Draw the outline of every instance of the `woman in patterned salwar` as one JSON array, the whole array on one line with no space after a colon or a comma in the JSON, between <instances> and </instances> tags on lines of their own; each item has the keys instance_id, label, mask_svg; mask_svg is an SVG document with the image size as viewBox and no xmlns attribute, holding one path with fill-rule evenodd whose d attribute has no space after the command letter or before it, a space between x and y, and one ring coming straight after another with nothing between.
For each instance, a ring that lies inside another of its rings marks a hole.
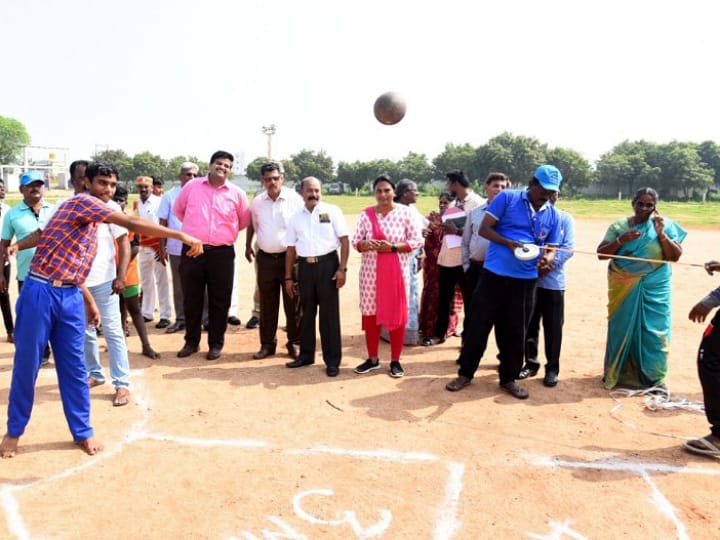
<instances>
[{"instance_id":1,"label":"woman in patterned salwar","mask_svg":"<svg viewBox=\"0 0 720 540\"><path fill-rule=\"evenodd\" d=\"M661 216L657 211L658 193L652 188L639 189L632 201L634 215L617 221L611 225L597 250L598 256L601 260L613 255L649 259L657 262L611 258L608 269L608 326L603 381L606 389L622 386L645 388L664 386L671 335L671 267L665 261L677 261L682 253L681 243L687 234L677 223Z\"/></svg>"}]
</instances>

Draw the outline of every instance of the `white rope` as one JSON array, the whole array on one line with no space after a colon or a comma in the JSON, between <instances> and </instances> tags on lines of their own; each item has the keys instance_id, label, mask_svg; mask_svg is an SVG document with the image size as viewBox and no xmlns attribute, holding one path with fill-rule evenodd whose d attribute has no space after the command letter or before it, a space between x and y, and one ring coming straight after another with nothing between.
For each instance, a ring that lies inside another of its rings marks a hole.
<instances>
[{"instance_id":1,"label":"white rope","mask_svg":"<svg viewBox=\"0 0 720 540\"><path fill-rule=\"evenodd\" d=\"M616 414L622 406L622 402L620 398L641 396L645 396L644 406L651 411L666 410L686 410L699 413L704 413L704 403L693 402L683 398L671 400L671 395L667 388L663 386L657 386L651 388L634 390L628 389L619 389L609 392L610 397L617 403L610 412L611 417L619 422L636 430L644 432L649 434L683 440L688 440L693 437L685 437L645 430L632 423L621 418Z\"/></svg>"},{"instance_id":2,"label":"white rope","mask_svg":"<svg viewBox=\"0 0 720 540\"><path fill-rule=\"evenodd\" d=\"M573 249L563 248L552 246L541 246L549 250L598 256L599 255L605 258L611 258L636 261L647 262L657 264L671 264L705 268L705 263L690 263L678 261L660 260L629 256L608 254L604 254L593 251L594 252Z\"/></svg>"}]
</instances>

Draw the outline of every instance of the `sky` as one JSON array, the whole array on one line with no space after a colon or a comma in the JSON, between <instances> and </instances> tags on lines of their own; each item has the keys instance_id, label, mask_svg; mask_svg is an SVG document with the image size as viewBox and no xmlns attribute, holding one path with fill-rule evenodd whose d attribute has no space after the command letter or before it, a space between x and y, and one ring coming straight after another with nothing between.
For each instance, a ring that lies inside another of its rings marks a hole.
<instances>
[{"instance_id":1,"label":"sky","mask_svg":"<svg viewBox=\"0 0 720 540\"><path fill-rule=\"evenodd\" d=\"M412 151L433 158L449 143L479 146L502 132L534 137L545 144L575 149L592 163L621 141L643 139L655 142L720 140L720 83L718 69L720 3L715 0L544 0L436 0L334 0L125 0L118 2L87 0L4 0L0 5L0 115L23 122L34 144L69 148L68 159L86 158L100 148L122 149L131 155L147 150L167 158L185 154L207 159L218 148L242 155L246 163L267 153L267 139L261 127L273 124L272 157L282 160L303 149L326 151L336 162L389 158L397 161ZM374 99L388 90L400 93L408 103L405 119L393 126L382 125L372 116Z\"/></svg>"}]
</instances>

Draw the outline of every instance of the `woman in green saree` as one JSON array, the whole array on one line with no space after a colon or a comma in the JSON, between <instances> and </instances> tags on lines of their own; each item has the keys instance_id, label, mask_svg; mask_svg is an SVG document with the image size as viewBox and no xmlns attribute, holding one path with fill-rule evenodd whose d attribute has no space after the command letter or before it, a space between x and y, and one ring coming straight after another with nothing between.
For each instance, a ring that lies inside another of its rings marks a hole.
<instances>
[{"instance_id":1,"label":"woman in green saree","mask_svg":"<svg viewBox=\"0 0 720 540\"><path fill-rule=\"evenodd\" d=\"M671 332L670 285L671 271L670 264L612 258L608 267L608 326L603 381L606 389L622 386L649 388L663 385L666 374ZM641 188L631 201L635 215L613 222L597 249L599 259L609 259L608 254L663 261L677 261L682 253L681 243L687 234L677 223L660 216L657 210L658 194L653 188Z\"/></svg>"}]
</instances>

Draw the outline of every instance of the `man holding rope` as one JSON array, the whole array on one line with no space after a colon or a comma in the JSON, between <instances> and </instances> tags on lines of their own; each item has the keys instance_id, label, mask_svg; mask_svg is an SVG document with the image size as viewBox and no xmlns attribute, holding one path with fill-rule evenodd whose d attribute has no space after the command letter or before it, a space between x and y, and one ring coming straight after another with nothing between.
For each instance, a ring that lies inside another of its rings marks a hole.
<instances>
[{"instance_id":1,"label":"man holding rope","mask_svg":"<svg viewBox=\"0 0 720 540\"><path fill-rule=\"evenodd\" d=\"M717 311L704 333L699 348L697 360L699 378L703 392L706 417L711 425L711 433L707 436L684 442L684 448L693 453L716 457L720 455L720 311ZM720 287L718 287L693 307L689 314L689 319L695 322L704 322L706 317L713 308L720 306ZM720 262L711 261L704 264L707 273L712 275L714 271L720 271Z\"/></svg>"},{"instance_id":2,"label":"man holding rope","mask_svg":"<svg viewBox=\"0 0 720 540\"><path fill-rule=\"evenodd\" d=\"M536 170L526 190L506 190L498 194L490 205L480 227L479 234L490 241L483 273L473 295L471 307L470 327L464 332L464 341L457 378L445 385L448 391L458 391L470 384L485 350L490 329L494 326L499 348L500 368L500 389L519 399L528 399L529 393L515 382L523 365L525 336L532 308L533 295L538 275L544 276L551 270L555 256L555 250L545 250L532 256L523 256L543 245L557 246L560 233L560 224L557 212L550 200L553 193L559 190L562 179L560 171L552 165L543 165Z\"/></svg>"}]
</instances>

